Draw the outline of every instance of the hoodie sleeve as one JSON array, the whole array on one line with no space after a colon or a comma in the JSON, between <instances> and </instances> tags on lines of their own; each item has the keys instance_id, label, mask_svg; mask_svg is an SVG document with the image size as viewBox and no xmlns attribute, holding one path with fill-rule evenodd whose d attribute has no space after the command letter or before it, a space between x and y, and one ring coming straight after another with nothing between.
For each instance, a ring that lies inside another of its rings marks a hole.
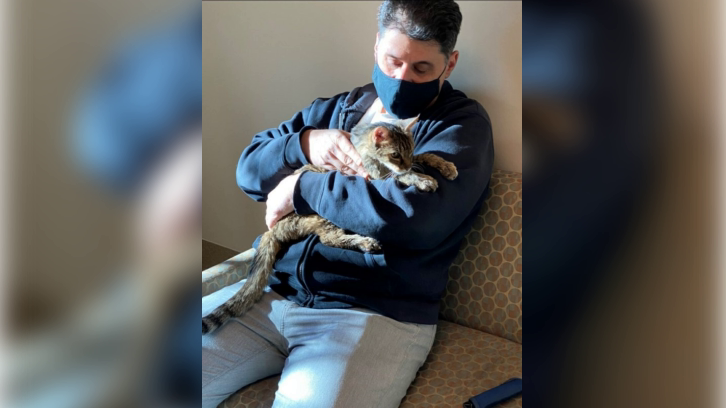
<instances>
[{"instance_id":1,"label":"hoodie sleeve","mask_svg":"<svg viewBox=\"0 0 726 408\"><path fill-rule=\"evenodd\" d=\"M308 163L300 145L300 136L309 129L327 129L339 110L339 100L348 93L344 93L331 98L318 98L309 106L275 128L268 129L255 135L251 143L243 152L238 162L236 173L236 180L239 187L249 196L257 201L265 201L269 192L284 178Z\"/></svg>"},{"instance_id":2,"label":"hoodie sleeve","mask_svg":"<svg viewBox=\"0 0 726 408\"><path fill-rule=\"evenodd\" d=\"M483 116L478 114L467 114L432 126L417 147L416 154L431 152L457 165L459 176L453 181L446 180L434 169L426 168L426 173L437 180L439 186L436 192L421 192L412 187L407 187L391 179L366 182L362 177L346 176L338 172L318 173L304 172L299 179L293 196L295 211L299 214L318 214L344 229L403 247L414 249L425 249L434 248L447 238L467 217L486 190L491 174L494 154L490 121Z\"/></svg>"}]
</instances>

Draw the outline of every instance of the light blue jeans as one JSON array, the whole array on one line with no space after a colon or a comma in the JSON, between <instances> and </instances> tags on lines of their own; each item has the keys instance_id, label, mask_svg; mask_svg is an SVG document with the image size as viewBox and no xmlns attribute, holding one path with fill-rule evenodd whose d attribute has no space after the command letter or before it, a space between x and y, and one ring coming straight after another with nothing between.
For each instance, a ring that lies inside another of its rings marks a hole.
<instances>
[{"instance_id":1,"label":"light blue jeans","mask_svg":"<svg viewBox=\"0 0 726 408\"><path fill-rule=\"evenodd\" d=\"M233 319L212 333L202 336L202 408L213 408L242 387L269 376L282 373L272 408L294 407L299 408L379 408L398 407L420 367L425 361L434 341L436 326L399 322L364 308L342 309L313 309L299 306L268 289L264 296L243 318ZM202 298L202 317L231 297L242 286L243 281Z\"/></svg>"}]
</instances>

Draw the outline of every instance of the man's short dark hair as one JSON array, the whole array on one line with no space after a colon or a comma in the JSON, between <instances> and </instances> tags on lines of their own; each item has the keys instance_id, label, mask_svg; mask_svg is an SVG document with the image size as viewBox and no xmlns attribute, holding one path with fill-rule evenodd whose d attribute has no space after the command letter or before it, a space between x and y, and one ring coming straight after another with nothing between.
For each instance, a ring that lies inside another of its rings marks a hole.
<instances>
[{"instance_id":1,"label":"man's short dark hair","mask_svg":"<svg viewBox=\"0 0 726 408\"><path fill-rule=\"evenodd\" d=\"M441 52L448 58L454 49L461 25L462 15L457 4L452 0L386 0L379 6L378 18L379 32L383 35L386 29L396 29L413 39L421 41L435 41L439 43Z\"/></svg>"}]
</instances>

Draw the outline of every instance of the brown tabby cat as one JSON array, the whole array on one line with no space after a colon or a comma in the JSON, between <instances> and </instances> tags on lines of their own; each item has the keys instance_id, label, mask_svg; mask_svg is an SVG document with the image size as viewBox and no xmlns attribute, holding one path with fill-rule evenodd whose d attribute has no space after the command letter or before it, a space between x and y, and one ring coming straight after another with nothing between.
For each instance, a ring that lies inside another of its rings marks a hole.
<instances>
[{"instance_id":1,"label":"brown tabby cat","mask_svg":"<svg viewBox=\"0 0 726 408\"><path fill-rule=\"evenodd\" d=\"M277 256L283 245L303 238L311 234L317 234L324 245L341 248L356 249L366 252L380 250L380 245L376 239L355 234L349 234L329 221L317 215L302 216L292 213L278 221L274 227L262 235L247 280L241 289L231 298L202 320L202 334L213 331L231 317L239 317L248 310L262 297ZM433 154L426 153L413 156L414 145L413 138L409 132L412 122L406 130L397 125L379 122L374 124L357 126L351 131L351 140L362 158L364 166L372 179L380 179L392 177L406 186L413 186L422 191L435 191L438 186L436 180L429 176L411 171L416 164L426 164L438 170L446 179L453 180L459 175L453 163L447 161ZM299 173L304 171L327 172L322 168L311 165L307 165L294 172Z\"/></svg>"}]
</instances>

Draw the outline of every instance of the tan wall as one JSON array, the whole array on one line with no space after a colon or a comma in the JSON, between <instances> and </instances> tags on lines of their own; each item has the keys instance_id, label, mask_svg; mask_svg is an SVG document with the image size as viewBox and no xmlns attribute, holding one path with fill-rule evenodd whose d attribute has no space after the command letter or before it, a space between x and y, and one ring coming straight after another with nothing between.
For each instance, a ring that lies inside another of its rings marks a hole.
<instances>
[{"instance_id":1,"label":"tan wall","mask_svg":"<svg viewBox=\"0 0 726 408\"><path fill-rule=\"evenodd\" d=\"M204 201L203 238L237 250L247 249L258 234L264 231L264 204L254 203L235 184L235 167L240 154L256 132L276 126L317 98L331 96L371 82L378 2L366 1L321 2L317 1L283 2L203 2L204 158ZM496 155L495 168L521 171L521 2L459 2L464 19L457 46L461 54L458 65L450 79L452 85L482 103L492 118Z\"/></svg>"},{"instance_id":2,"label":"tan wall","mask_svg":"<svg viewBox=\"0 0 726 408\"><path fill-rule=\"evenodd\" d=\"M189 1L167 0L132 0L120 2L100 2L93 0L14 0L9 5L11 12L8 40L14 50L8 58L10 95L8 99L9 114L8 153L10 175L8 201L10 230L8 244L11 290L9 294L13 331L23 330L61 315L84 298L97 295L96 290L112 273L118 273L121 261L125 259L131 225L123 218L129 208L100 193L100 185L89 183L89 177L72 158L70 143L71 116L77 106L79 91L89 83L121 41L140 28L154 27L180 13L188 13Z\"/></svg>"}]
</instances>

